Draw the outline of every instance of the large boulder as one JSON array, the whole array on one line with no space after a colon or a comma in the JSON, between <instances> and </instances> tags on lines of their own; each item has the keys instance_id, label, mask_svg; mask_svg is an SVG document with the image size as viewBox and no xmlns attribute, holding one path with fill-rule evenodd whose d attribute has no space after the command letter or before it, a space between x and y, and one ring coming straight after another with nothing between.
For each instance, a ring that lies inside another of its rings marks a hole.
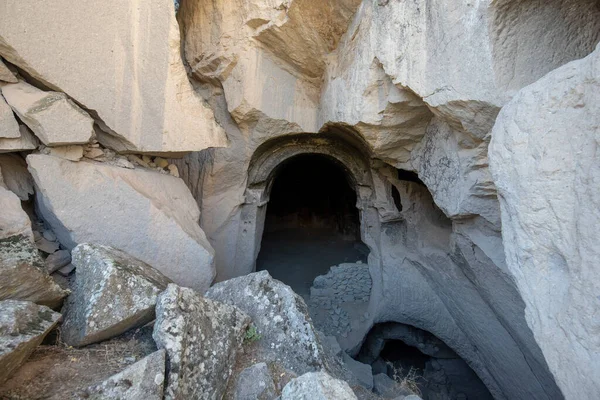
<instances>
[{"instance_id":1,"label":"large boulder","mask_svg":"<svg viewBox=\"0 0 600 400\"><path fill-rule=\"evenodd\" d=\"M37 305L28 301L4 300L0 302L0 366L0 384L4 383L9 376L28 358L33 351L42 341L47 334L53 329L60 319L61 315L44 306Z\"/></svg>"},{"instance_id":2,"label":"large boulder","mask_svg":"<svg viewBox=\"0 0 600 400\"><path fill-rule=\"evenodd\" d=\"M121 251L106 246L87 244L80 244L72 251L72 263L77 269L73 291L67 300L64 310L65 319L62 328L62 340L69 345L81 346L105 340L154 320L157 297L170 283L169 279L153 268Z\"/></svg>"},{"instance_id":3,"label":"large boulder","mask_svg":"<svg viewBox=\"0 0 600 400\"><path fill-rule=\"evenodd\" d=\"M57 285L44 269L44 264L34 243L30 220L21 207L21 202L15 194L0 185L0 238L0 300L10 299L21 300L26 300L51 307L57 307L67 293Z\"/></svg>"},{"instance_id":4,"label":"large boulder","mask_svg":"<svg viewBox=\"0 0 600 400\"><path fill-rule=\"evenodd\" d=\"M101 3L91 0L73 2L66 0L55 1L42 7L34 0L7 0L2 5L0 16L0 54L8 61L22 69L35 79L52 89L64 92L88 110L93 110L103 130L109 133L106 138L121 148L150 152L177 152L199 150L209 147L226 145L226 139L222 129L214 120L212 112L189 82L181 59L180 36L173 1L155 0L144 2L142 6L118 0L109 0Z\"/></svg>"},{"instance_id":5,"label":"large boulder","mask_svg":"<svg viewBox=\"0 0 600 400\"><path fill-rule=\"evenodd\" d=\"M310 318L306 304L290 287L272 278L267 271L262 271L215 284L206 294L206 297L217 301L236 306L249 315L261 338L258 342L259 350L257 357L264 361L276 362L299 375L308 372L322 369L325 365L324 352Z\"/></svg>"},{"instance_id":6,"label":"large boulder","mask_svg":"<svg viewBox=\"0 0 600 400\"><path fill-rule=\"evenodd\" d=\"M50 146L83 143L87 143L92 137L94 133L93 127L94 121L87 113L80 108L63 93L55 92L45 92L24 82L9 84L2 87L2 94L8 103L19 117L34 133L44 144Z\"/></svg>"},{"instance_id":7,"label":"large boulder","mask_svg":"<svg viewBox=\"0 0 600 400\"><path fill-rule=\"evenodd\" d=\"M157 269L176 283L204 291L208 288L215 274L213 263L213 251L198 223L200 215L198 207L185 184L178 178L156 172L139 169L128 169L92 162L73 162L48 155L28 155L27 161L37 188L37 203L42 216L49 223L63 245L70 249L81 243L96 243L110 246L125 252Z\"/></svg>"},{"instance_id":8,"label":"large boulder","mask_svg":"<svg viewBox=\"0 0 600 400\"><path fill-rule=\"evenodd\" d=\"M20 138L19 126L15 118L12 110L10 106L5 101L4 97L0 96L0 138Z\"/></svg>"},{"instance_id":9,"label":"large boulder","mask_svg":"<svg viewBox=\"0 0 600 400\"><path fill-rule=\"evenodd\" d=\"M191 289L169 284L166 290L160 294L156 309L156 319L153 336L158 347L166 349L168 357L167 387L165 393L165 400L180 400L192 398L211 399L220 399L224 394L228 380L235 365L237 353L242 343L245 331L250 321L249 317L237 308L207 299Z\"/></svg>"},{"instance_id":10,"label":"large boulder","mask_svg":"<svg viewBox=\"0 0 600 400\"><path fill-rule=\"evenodd\" d=\"M526 305L526 319L565 397L571 399L596 399L600 390L600 324L598 318L600 283L599 275L600 245L600 166L598 148L600 144L600 46L588 57L565 65L520 91L502 110L494 127L490 151L491 167L500 196L502 215L502 231L507 263Z\"/></svg>"},{"instance_id":11,"label":"large boulder","mask_svg":"<svg viewBox=\"0 0 600 400\"><path fill-rule=\"evenodd\" d=\"M284 388L281 395L281 400L356 400L357 398L348 384L343 381L335 379L324 372L311 372L303 375L290 381Z\"/></svg>"},{"instance_id":12,"label":"large boulder","mask_svg":"<svg viewBox=\"0 0 600 400\"><path fill-rule=\"evenodd\" d=\"M165 350L161 349L147 356L141 360L128 367L120 373L114 375L102 382L85 389L77 398L83 400L162 400L164 391L165 371L166 354Z\"/></svg>"}]
</instances>

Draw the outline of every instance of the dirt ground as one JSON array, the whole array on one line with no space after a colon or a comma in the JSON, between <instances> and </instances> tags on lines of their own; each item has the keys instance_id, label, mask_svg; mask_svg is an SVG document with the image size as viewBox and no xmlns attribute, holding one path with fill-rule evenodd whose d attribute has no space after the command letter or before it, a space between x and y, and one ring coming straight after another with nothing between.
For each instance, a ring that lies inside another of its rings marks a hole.
<instances>
[{"instance_id":1,"label":"dirt ground","mask_svg":"<svg viewBox=\"0 0 600 400\"><path fill-rule=\"evenodd\" d=\"M78 398L78 392L94 384L99 383L156 350L155 345L151 338L152 326L148 326L129 332L120 337L79 349L70 347L60 343L51 345L45 344L38 347L26 362L5 384L0 387L0 400L33 400L42 399L61 400Z\"/></svg>"}]
</instances>

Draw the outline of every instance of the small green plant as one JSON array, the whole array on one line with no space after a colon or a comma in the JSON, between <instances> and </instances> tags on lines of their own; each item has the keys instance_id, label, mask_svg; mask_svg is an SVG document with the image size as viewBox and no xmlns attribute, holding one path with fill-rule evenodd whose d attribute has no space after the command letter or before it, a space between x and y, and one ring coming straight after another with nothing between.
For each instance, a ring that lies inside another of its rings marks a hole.
<instances>
[{"instance_id":1,"label":"small green plant","mask_svg":"<svg viewBox=\"0 0 600 400\"><path fill-rule=\"evenodd\" d=\"M259 334L257 329L255 325L251 324L247 329L244 337L244 341L247 342L252 343L261 339L261 335Z\"/></svg>"}]
</instances>

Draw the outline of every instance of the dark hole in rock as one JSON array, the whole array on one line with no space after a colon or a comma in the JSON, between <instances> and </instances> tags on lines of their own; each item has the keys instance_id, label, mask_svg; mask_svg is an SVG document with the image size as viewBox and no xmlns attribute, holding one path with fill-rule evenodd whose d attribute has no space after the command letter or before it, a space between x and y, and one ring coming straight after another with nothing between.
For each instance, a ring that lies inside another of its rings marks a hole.
<instances>
[{"instance_id":1,"label":"dark hole in rock","mask_svg":"<svg viewBox=\"0 0 600 400\"><path fill-rule=\"evenodd\" d=\"M260 252L257 261L257 270L268 270L271 275L292 287L296 293L306 297L315 277L326 274L331 266L346 262L366 261L368 251L360 239L360 217L356 204L357 198L346 171L336 162L326 156L314 154L306 154L293 157L285 162L277 170L269 200Z\"/></svg>"},{"instance_id":2,"label":"dark hole in rock","mask_svg":"<svg viewBox=\"0 0 600 400\"><path fill-rule=\"evenodd\" d=\"M417 173L410 171L399 169L397 171L397 176L399 180L404 181L408 181L420 184L421 185L425 186L425 185L422 180L418 177Z\"/></svg>"},{"instance_id":3,"label":"dark hole in rock","mask_svg":"<svg viewBox=\"0 0 600 400\"><path fill-rule=\"evenodd\" d=\"M442 341L431 333L406 324L394 323L382 323L374 326L368 334L357 356L357 360L372 366L373 375L384 374L410 388L418 387L423 399L428 400L481 399L485 400L493 398L483 383L465 361Z\"/></svg>"},{"instance_id":4,"label":"dark hole in rock","mask_svg":"<svg viewBox=\"0 0 600 400\"><path fill-rule=\"evenodd\" d=\"M392 185L392 197L395 205L398 211L402 211L403 207L402 208L401 198L397 188L396 187Z\"/></svg>"}]
</instances>

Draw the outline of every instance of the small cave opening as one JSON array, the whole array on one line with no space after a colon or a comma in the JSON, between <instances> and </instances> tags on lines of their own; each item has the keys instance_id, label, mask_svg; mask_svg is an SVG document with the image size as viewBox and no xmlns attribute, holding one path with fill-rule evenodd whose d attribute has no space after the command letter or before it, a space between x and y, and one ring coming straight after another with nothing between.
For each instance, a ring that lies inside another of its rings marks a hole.
<instances>
[{"instance_id":1,"label":"small cave opening","mask_svg":"<svg viewBox=\"0 0 600 400\"><path fill-rule=\"evenodd\" d=\"M341 164L328 156L317 154L301 154L284 161L277 169L268 202L261 246L257 261L257 270L268 270L273 277L289 285L297 293L306 298L309 296L311 284L316 277L327 273L330 267L347 262L366 262L368 248L360 241L360 215L356 205L357 197L348 174Z\"/></svg>"},{"instance_id":2,"label":"small cave opening","mask_svg":"<svg viewBox=\"0 0 600 400\"><path fill-rule=\"evenodd\" d=\"M368 334L356 358L360 362L371 365L375 382L382 382L382 377L386 380L395 381L399 395L404 388L418 392L424 400L436 400L475 399L492 400L493 396L476 374L463 359L441 340L431 333L406 324L388 322L375 325ZM394 386L388 384L387 389Z\"/></svg>"}]
</instances>

